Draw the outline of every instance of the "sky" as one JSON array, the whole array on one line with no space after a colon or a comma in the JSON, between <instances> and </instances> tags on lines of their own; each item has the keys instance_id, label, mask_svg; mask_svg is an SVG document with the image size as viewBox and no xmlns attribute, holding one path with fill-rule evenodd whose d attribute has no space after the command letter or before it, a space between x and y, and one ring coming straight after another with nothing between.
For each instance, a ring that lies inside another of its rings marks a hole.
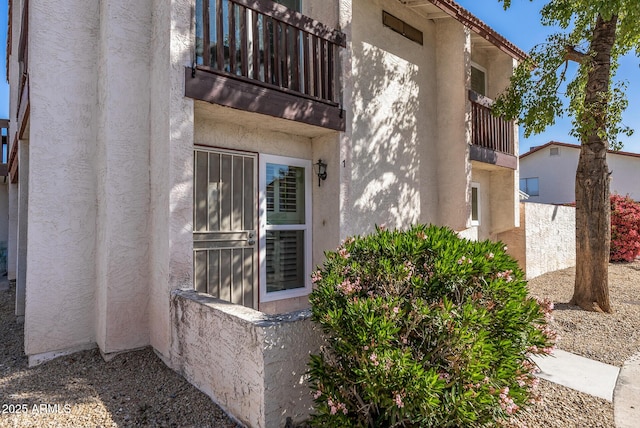
<instances>
[{"instance_id":1,"label":"sky","mask_svg":"<svg viewBox=\"0 0 640 428\"><path fill-rule=\"evenodd\" d=\"M6 55L7 24L8 12L8 5L7 0L0 0L0 72L1 76L0 81L0 118L9 118L8 109L9 111L9 87L7 82L5 61Z\"/></svg>"},{"instance_id":2,"label":"sky","mask_svg":"<svg viewBox=\"0 0 640 428\"><path fill-rule=\"evenodd\" d=\"M507 11L503 10L502 3L497 0L456 0L460 4L527 53L537 44L543 42L551 30L541 25L539 11L546 0L513 0L511 8ZM622 59L616 78L628 81L627 95L629 100L629 106L623 117L624 124L636 130L636 134L630 137L621 136L620 140L624 145L622 150L640 153L640 59L632 54ZM544 144L552 140L570 143L578 143L570 134L571 124L570 118L558 118L555 125L549 128L544 133L524 139L521 128L520 143L520 153L525 153L530 147ZM3 64L0 68L0 118L8 118L8 85L6 81L6 68L3 63L6 55L7 17L7 0L0 0L0 59Z\"/></svg>"},{"instance_id":3,"label":"sky","mask_svg":"<svg viewBox=\"0 0 640 428\"><path fill-rule=\"evenodd\" d=\"M457 2L525 52L529 52L534 46L545 41L546 37L554 31L550 28L541 25L539 11L547 0L513 0L510 10L504 11L502 3L497 0L456 0ZM623 143L623 151L640 153L640 59L632 53L622 59L616 78L620 80L626 80L629 84L627 91L629 105L623 117L623 123L636 131L632 137L620 136L619 140ZM530 147L541 145L553 140L562 142L578 144L577 140L570 135L571 126L571 118L558 118L555 125L549 128L543 133L525 139L520 128L520 154L526 153Z\"/></svg>"}]
</instances>

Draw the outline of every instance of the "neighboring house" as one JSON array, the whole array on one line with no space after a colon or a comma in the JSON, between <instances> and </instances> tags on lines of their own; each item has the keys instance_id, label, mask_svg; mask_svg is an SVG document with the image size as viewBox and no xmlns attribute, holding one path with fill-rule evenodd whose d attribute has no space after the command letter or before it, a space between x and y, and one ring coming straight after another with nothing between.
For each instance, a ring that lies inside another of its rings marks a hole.
<instances>
[{"instance_id":1,"label":"neighboring house","mask_svg":"<svg viewBox=\"0 0 640 428\"><path fill-rule=\"evenodd\" d=\"M105 356L150 345L171 366L249 426L282 426L286 417L304 418L311 401L303 377L309 352L317 350L319 339L306 313L312 267L323 262L323 251L337 247L347 236L372 232L376 223L401 228L420 222L447 225L471 239L496 238L519 224L518 127L491 115L487 106L507 85L515 67L525 54L452 0L281 1L285 6L266 0L102 0L10 1L9 55L10 107L10 201L9 276L17 281L17 316L24 317L25 351L31 364L97 345Z\"/></svg>"},{"instance_id":2,"label":"neighboring house","mask_svg":"<svg viewBox=\"0 0 640 428\"><path fill-rule=\"evenodd\" d=\"M580 151L579 145L551 141L541 146L534 147L528 152L520 156L520 190L529 196L526 202L533 202L553 204L563 204L575 202L575 178ZM609 150L607 154L607 162L610 173L611 171L610 192L622 195L628 195L635 200L640 200L640 191L638 187L640 180L640 154L621 151L615 151Z\"/></svg>"}]
</instances>

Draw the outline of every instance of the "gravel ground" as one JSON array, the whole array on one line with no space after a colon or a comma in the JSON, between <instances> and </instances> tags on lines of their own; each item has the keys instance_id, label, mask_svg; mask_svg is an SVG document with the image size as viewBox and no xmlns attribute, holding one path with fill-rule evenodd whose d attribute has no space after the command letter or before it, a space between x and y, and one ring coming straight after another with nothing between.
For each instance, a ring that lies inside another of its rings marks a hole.
<instances>
[{"instance_id":1,"label":"gravel ground","mask_svg":"<svg viewBox=\"0 0 640 428\"><path fill-rule=\"evenodd\" d=\"M15 293L13 288L9 291L0 291L0 398L0 427L71 427L75 428L120 427L205 427L217 428L240 427L233 422L205 395L163 364L150 348L117 356L107 364L96 350L80 352L66 357L62 357L33 368L28 368L23 351L22 326L15 323L14 310Z\"/></svg>"},{"instance_id":2,"label":"gravel ground","mask_svg":"<svg viewBox=\"0 0 640 428\"><path fill-rule=\"evenodd\" d=\"M83 352L54 360L34 368L28 368L23 352L22 327L16 324L13 314L14 290L0 291L0 381L0 427L209 427L238 427L206 396L164 365L150 349L123 354L105 364L97 350ZM573 289L574 269L568 269L547 274L531 280L529 286L532 295L551 298L555 302L554 325L561 336L558 348L618 366L640 349L640 263L610 265L610 298L616 312L610 315L588 313L568 305ZM530 428L575 427L613 427L613 405L603 400L542 380L539 388L540 402L520 414L508 427L526 426ZM27 411L18 413L25 405Z\"/></svg>"}]
</instances>

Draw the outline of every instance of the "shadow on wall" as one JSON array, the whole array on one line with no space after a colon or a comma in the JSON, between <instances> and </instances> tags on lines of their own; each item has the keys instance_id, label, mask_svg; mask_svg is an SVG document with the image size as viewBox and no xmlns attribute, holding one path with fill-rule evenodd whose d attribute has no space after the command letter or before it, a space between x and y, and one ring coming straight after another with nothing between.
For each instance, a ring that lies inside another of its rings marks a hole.
<instances>
[{"instance_id":1,"label":"shadow on wall","mask_svg":"<svg viewBox=\"0 0 640 428\"><path fill-rule=\"evenodd\" d=\"M353 66L354 82L353 95L352 166L352 193L353 197L352 230L359 233L373 229L374 223L385 223L390 227L403 227L421 220L421 154L419 145L421 141L418 131L419 118L426 120L426 114L421 110L420 97L420 87L417 81L419 66L382 48L364 42L353 43Z\"/></svg>"}]
</instances>

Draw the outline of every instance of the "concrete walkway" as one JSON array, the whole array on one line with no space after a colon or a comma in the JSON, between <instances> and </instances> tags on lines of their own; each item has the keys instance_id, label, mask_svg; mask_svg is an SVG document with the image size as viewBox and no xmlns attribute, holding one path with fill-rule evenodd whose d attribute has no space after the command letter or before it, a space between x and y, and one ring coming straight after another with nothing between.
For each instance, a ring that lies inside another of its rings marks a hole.
<instances>
[{"instance_id":1,"label":"concrete walkway","mask_svg":"<svg viewBox=\"0 0 640 428\"><path fill-rule=\"evenodd\" d=\"M613 403L615 424L616 428L635 428L639 426L640 416L640 352L635 356L625 363L622 369L560 350L556 350L553 356L547 357L533 357L534 361L541 370L539 377L606 400Z\"/></svg>"},{"instance_id":2,"label":"concrete walkway","mask_svg":"<svg viewBox=\"0 0 640 428\"><path fill-rule=\"evenodd\" d=\"M639 426L640 422L640 352L626 362L620 372L614 392L614 415L616 428L635 428Z\"/></svg>"}]
</instances>

